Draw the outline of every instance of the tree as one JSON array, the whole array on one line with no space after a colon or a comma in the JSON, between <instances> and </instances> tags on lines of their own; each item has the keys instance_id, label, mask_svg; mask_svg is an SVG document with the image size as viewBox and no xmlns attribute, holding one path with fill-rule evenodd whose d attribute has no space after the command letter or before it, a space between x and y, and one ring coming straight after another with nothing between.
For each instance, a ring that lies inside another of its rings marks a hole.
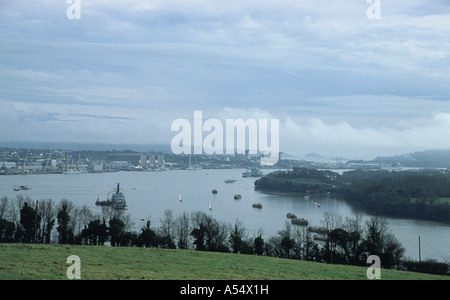
<instances>
[{"instance_id":1,"label":"tree","mask_svg":"<svg viewBox=\"0 0 450 300\"><path fill-rule=\"evenodd\" d=\"M103 245L106 240L107 236L107 227L104 220L103 219L103 223L98 219L90 222L86 228L82 230L81 235L81 244L96 245Z\"/></svg>"},{"instance_id":2,"label":"tree","mask_svg":"<svg viewBox=\"0 0 450 300\"><path fill-rule=\"evenodd\" d=\"M56 220L56 211L54 208L54 202L50 199L44 199L39 201L39 207L38 212L41 219L41 230L40 228L41 235L41 242L46 244L50 244L51 240L51 233L55 224Z\"/></svg>"},{"instance_id":3,"label":"tree","mask_svg":"<svg viewBox=\"0 0 450 300\"><path fill-rule=\"evenodd\" d=\"M0 219L4 219L9 205L9 201L8 197L5 196L0 198Z\"/></svg>"},{"instance_id":4,"label":"tree","mask_svg":"<svg viewBox=\"0 0 450 300\"><path fill-rule=\"evenodd\" d=\"M291 256L291 252L293 249L295 244L293 239L291 237L291 224L287 222L285 224L285 229L278 232L279 238L280 257L286 258L290 258Z\"/></svg>"},{"instance_id":5,"label":"tree","mask_svg":"<svg viewBox=\"0 0 450 300\"><path fill-rule=\"evenodd\" d=\"M262 237L262 233L258 233L260 234L254 239L254 253L257 255L263 255L264 251L264 239Z\"/></svg>"},{"instance_id":6,"label":"tree","mask_svg":"<svg viewBox=\"0 0 450 300\"><path fill-rule=\"evenodd\" d=\"M116 217L113 217L109 222L109 231L111 239L111 246L120 246L122 241L122 236L125 232L124 227L125 229L125 225L123 221Z\"/></svg>"},{"instance_id":7,"label":"tree","mask_svg":"<svg viewBox=\"0 0 450 300\"><path fill-rule=\"evenodd\" d=\"M59 244L73 244L74 242L74 238L73 229L69 227L71 226L69 224L71 218L68 211L70 207L70 203L68 201L62 200L60 206L60 208L57 215L57 220L58 224L57 228L56 228L59 234L58 241Z\"/></svg>"},{"instance_id":8,"label":"tree","mask_svg":"<svg viewBox=\"0 0 450 300\"><path fill-rule=\"evenodd\" d=\"M191 232L192 237L193 235L194 240L193 244L195 245L195 250L202 251L206 250L205 249L204 241L205 231L205 227L203 224L199 224L199 226L198 228L194 228Z\"/></svg>"},{"instance_id":9,"label":"tree","mask_svg":"<svg viewBox=\"0 0 450 300\"><path fill-rule=\"evenodd\" d=\"M151 223L149 219L141 229L141 233L137 236L135 244L139 247L157 247L158 243L158 237L155 231L150 228Z\"/></svg>"},{"instance_id":10,"label":"tree","mask_svg":"<svg viewBox=\"0 0 450 300\"><path fill-rule=\"evenodd\" d=\"M36 220L36 213L35 209L29 206L27 202L25 202L21 210L20 211L20 225L17 231L18 236L18 241L25 243L32 243L34 240Z\"/></svg>"},{"instance_id":11,"label":"tree","mask_svg":"<svg viewBox=\"0 0 450 300\"><path fill-rule=\"evenodd\" d=\"M311 234L309 230L303 226L301 227L296 227L293 232L293 236L294 246L293 250L296 258L303 260L309 260L311 261L315 259L315 253L313 248L314 244L311 238Z\"/></svg>"},{"instance_id":12,"label":"tree","mask_svg":"<svg viewBox=\"0 0 450 300\"><path fill-rule=\"evenodd\" d=\"M244 239L246 236L245 228L243 227L243 223L240 221L236 220L234 225L230 231L229 238L229 242L233 253L239 253L243 250L244 246Z\"/></svg>"},{"instance_id":13,"label":"tree","mask_svg":"<svg viewBox=\"0 0 450 300\"><path fill-rule=\"evenodd\" d=\"M10 243L15 242L15 240L14 236L16 228L14 223L4 219L0 218L0 243Z\"/></svg>"},{"instance_id":14,"label":"tree","mask_svg":"<svg viewBox=\"0 0 450 300\"><path fill-rule=\"evenodd\" d=\"M191 232L191 234L194 238L194 245L196 245L196 249L199 250L214 251L225 252L229 251L227 244L227 238L228 228L224 223L220 223L216 220L208 215L202 212L196 212L191 215L191 220L193 224L194 228Z\"/></svg>"},{"instance_id":15,"label":"tree","mask_svg":"<svg viewBox=\"0 0 450 300\"><path fill-rule=\"evenodd\" d=\"M190 235L189 214L185 211L181 216L177 217L175 221L175 229L176 233L177 245L178 249L189 249L189 244L190 240L189 239Z\"/></svg>"},{"instance_id":16,"label":"tree","mask_svg":"<svg viewBox=\"0 0 450 300\"><path fill-rule=\"evenodd\" d=\"M405 250L394 236L389 230L387 220L379 217L372 217L366 221L366 237L363 243L364 248L367 255L377 255L379 256L383 267L388 268L392 268L400 264L400 262Z\"/></svg>"},{"instance_id":17,"label":"tree","mask_svg":"<svg viewBox=\"0 0 450 300\"><path fill-rule=\"evenodd\" d=\"M162 248L174 249L176 248L175 241L175 221L172 210L165 210L164 213L164 217L161 221L160 229L161 245Z\"/></svg>"}]
</instances>

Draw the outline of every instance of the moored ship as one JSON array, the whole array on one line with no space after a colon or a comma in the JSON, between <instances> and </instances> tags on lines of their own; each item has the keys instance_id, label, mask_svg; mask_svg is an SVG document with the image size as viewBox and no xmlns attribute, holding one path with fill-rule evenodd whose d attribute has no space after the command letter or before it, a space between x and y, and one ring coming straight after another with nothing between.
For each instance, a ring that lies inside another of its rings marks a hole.
<instances>
[{"instance_id":1,"label":"moored ship","mask_svg":"<svg viewBox=\"0 0 450 300\"><path fill-rule=\"evenodd\" d=\"M121 191L120 193L120 186L118 182L117 187L117 188L114 192L114 190L109 193L108 192L108 199L104 201L100 201L97 197L97 200L95 204L99 206L110 206L115 209L122 210L123 210L127 209L127 205L126 202L125 197ZM110 201L109 197L109 194L113 192L113 194Z\"/></svg>"}]
</instances>

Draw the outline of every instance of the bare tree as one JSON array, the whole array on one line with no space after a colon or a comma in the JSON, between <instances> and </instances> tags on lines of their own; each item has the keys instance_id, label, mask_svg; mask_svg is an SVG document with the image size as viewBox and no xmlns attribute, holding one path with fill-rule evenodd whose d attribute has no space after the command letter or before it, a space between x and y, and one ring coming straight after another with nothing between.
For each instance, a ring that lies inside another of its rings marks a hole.
<instances>
[{"instance_id":1,"label":"bare tree","mask_svg":"<svg viewBox=\"0 0 450 300\"><path fill-rule=\"evenodd\" d=\"M177 241L177 247L180 249L189 249L190 247L190 234L191 230L189 213L185 212L184 211L181 215L176 218L175 223L175 233Z\"/></svg>"},{"instance_id":2,"label":"bare tree","mask_svg":"<svg viewBox=\"0 0 450 300\"><path fill-rule=\"evenodd\" d=\"M9 205L9 201L8 197L4 196L5 197L0 198L0 219L6 218L6 214L8 210Z\"/></svg>"},{"instance_id":3,"label":"bare tree","mask_svg":"<svg viewBox=\"0 0 450 300\"><path fill-rule=\"evenodd\" d=\"M175 219L172 210L167 209L164 211L164 215L162 219L160 220L161 224L159 228L159 234L162 239L162 247L166 248L170 248L172 249L176 247L175 242Z\"/></svg>"},{"instance_id":4,"label":"bare tree","mask_svg":"<svg viewBox=\"0 0 450 300\"><path fill-rule=\"evenodd\" d=\"M56 221L56 217L57 211L56 213L55 205L52 199L42 199L38 201L38 212L41 218L41 230L40 228L41 236L41 242L48 244L51 242L51 237L52 231Z\"/></svg>"}]
</instances>

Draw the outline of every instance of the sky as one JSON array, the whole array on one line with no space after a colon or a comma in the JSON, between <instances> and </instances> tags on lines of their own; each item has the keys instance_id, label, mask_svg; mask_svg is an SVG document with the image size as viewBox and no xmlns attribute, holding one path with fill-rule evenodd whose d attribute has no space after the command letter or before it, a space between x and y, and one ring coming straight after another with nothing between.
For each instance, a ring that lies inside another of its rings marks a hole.
<instances>
[{"instance_id":1,"label":"sky","mask_svg":"<svg viewBox=\"0 0 450 300\"><path fill-rule=\"evenodd\" d=\"M126 144L170 144L176 133L170 130L175 119L193 120L194 111L202 111L203 119L279 119L279 151L298 157L311 153L332 157L371 159L377 156L394 155L430 149L450 149L450 3L446 0L245 0L20 0L0 0L0 144L15 141ZM75 12L79 13L79 18L68 18Z\"/></svg>"}]
</instances>

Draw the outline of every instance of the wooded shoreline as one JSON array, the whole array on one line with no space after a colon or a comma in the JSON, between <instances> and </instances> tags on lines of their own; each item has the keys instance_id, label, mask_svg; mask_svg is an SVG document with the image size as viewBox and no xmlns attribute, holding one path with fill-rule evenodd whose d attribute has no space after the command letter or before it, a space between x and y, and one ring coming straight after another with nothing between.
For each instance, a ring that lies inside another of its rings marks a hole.
<instances>
[{"instance_id":1,"label":"wooded shoreline","mask_svg":"<svg viewBox=\"0 0 450 300\"><path fill-rule=\"evenodd\" d=\"M351 205L367 213L385 216L410 218L450 223L450 170L427 169L404 171L381 171L357 170L345 172L341 175L335 172L303 168L295 168L290 171L278 171L270 173L255 181L255 188L259 190L271 190L302 193L306 194L313 193L321 193L341 197Z\"/></svg>"}]
</instances>

